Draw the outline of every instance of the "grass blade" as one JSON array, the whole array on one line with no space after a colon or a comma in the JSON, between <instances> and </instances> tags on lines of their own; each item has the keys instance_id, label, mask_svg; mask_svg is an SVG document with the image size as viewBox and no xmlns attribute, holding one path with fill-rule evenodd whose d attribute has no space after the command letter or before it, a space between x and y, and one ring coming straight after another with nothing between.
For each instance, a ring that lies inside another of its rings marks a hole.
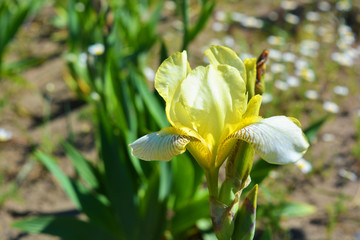
<instances>
[{"instance_id":1,"label":"grass blade","mask_svg":"<svg viewBox=\"0 0 360 240\"><path fill-rule=\"evenodd\" d=\"M97 174L95 172L95 168L91 165L89 161L83 157L83 155L79 152L70 144L64 141L63 140L62 145L66 154L71 161L72 163L79 175L86 183L91 189L96 189L99 187L99 183L97 178Z\"/></svg>"},{"instance_id":2,"label":"grass blade","mask_svg":"<svg viewBox=\"0 0 360 240\"><path fill-rule=\"evenodd\" d=\"M65 192L72 201L74 202L78 209L81 209L81 205L80 203L77 195L75 189L74 189L70 179L63 173L52 158L45 154L39 151L36 151L34 155L34 156L42 162L57 180L60 184Z\"/></svg>"},{"instance_id":3,"label":"grass blade","mask_svg":"<svg viewBox=\"0 0 360 240\"><path fill-rule=\"evenodd\" d=\"M60 238L68 240L77 240L81 239L94 240L102 239L115 240L115 238L105 231L101 229L96 225L89 222L87 222L71 217L35 217L18 221L13 223L12 226L23 231L31 233L42 233L60 237Z\"/></svg>"}]
</instances>

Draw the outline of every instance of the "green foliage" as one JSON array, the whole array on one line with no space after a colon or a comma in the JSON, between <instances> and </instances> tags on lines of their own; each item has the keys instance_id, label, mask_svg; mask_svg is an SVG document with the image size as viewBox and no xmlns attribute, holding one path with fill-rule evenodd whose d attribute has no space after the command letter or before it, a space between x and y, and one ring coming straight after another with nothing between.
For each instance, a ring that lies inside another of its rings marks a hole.
<instances>
[{"instance_id":1,"label":"green foliage","mask_svg":"<svg viewBox=\"0 0 360 240\"><path fill-rule=\"evenodd\" d=\"M35 152L35 157L40 160L53 175L68 196L75 204L77 209L87 216L86 222L75 217L38 216L14 222L13 226L24 231L32 233L44 233L67 239L97 239L101 236L106 239L160 239L164 237L175 239L189 235L199 219L209 219L208 191L199 190L203 179L203 171L190 156L185 154L178 157L170 163L146 163L132 156L128 144L135 140L138 136L168 125L162 102L149 89L144 73L151 50L159 40L156 31L159 22L163 1L110 1L95 5L90 1L79 1L70 0L66 2L58 1L56 7L57 17L53 22L59 27L67 28L69 36L67 42L70 51L65 55L70 74L66 78L68 85L85 101L93 107L93 115L95 119L95 136L99 159L94 163L85 158L71 143L63 141L62 146L76 173L75 178L71 178L62 172L52 157L40 151ZM103 50L94 54L87 48L96 43L102 44ZM167 53L166 46L162 45L163 58ZM197 27L191 35L198 34L201 28ZM80 3L83 11L77 11ZM188 39L187 45L192 41Z\"/></svg>"},{"instance_id":2,"label":"green foliage","mask_svg":"<svg viewBox=\"0 0 360 240\"><path fill-rule=\"evenodd\" d=\"M9 44L13 39L27 18L30 14L36 12L40 7L43 1L39 1L31 0L27 1L13 0L2 0L0 3L0 79L6 76L11 76L15 72L38 63L41 60L33 58L21 60L15 63L9 64L5 64L4 58L7 48Z\"/></svg>"},{"instance_id":3,"label":"green foliage","mask_svg":"<svg viewBox=\"0 0 360 240\"><path fill-rule=\"evenodd\" d=\"M17 194L17 188L15 183L12 183L6 187L2 187L0 193L0 208L4 203L5 201L16 196ZM0 183L2 185L3 185L1 180Z\"/></svg>"},{"instance_id":4,"label":"green foliage","mask_svg":"<svg viewBox=\"0 0 360 240\"><path fill-rule=\"evenodd\" d=\"M205 0L201 1L201 10L199 14L199 16L195 23L191 26L190 27L190 22L189 18L190 14L189 1L187 0L182 0L177 2L180 7L182 12L183 21L184 25L183 45L182 50L186 50L190 42L192 42L196 37L204 28L213 11L216 4L216 2L211 0Z\"/></svg>"},{"instance_id":5,"label":"green foliage","mask_svg":"<svg viewBox=\"0 0 360 240\"><path fill-rule=\"evenodd\" d=\"M104 238L109 240L116 239L112 236L107 234L104 230L100 228L95 224L89 222L85 222L81 220L69 217L39 217L37 218L32 218L17 222L13 224L13 228L14 227L21 229L30 233L44 233L52 235L58 236L64 239L74 240L81 239L100 239Z\"/></svg>"},{"instance_id":6,"label":"green foliage","mask_svg":"<svg viewBox=\"0 0 360 240\"><path fill-rule=\"evenodd\" d=\"M260 240L272 240L273 238L272 239L272 234L270 228L267 228L263 234L262 235Z\"/></svg>"},{"instance_id":7,"label":"green foliage","mask_svg":"<svg viewBox=\"0 0 360 240\"><path fill-rule=\"evenodd\" d=\"M159 25L163 1L97 1L81 1L56 1L57 17L53 20L56 27L68 29L66 61L69 71L66 81L79 97L92 106L95 120L96 147L99 155L97 161L89 161L69 142L63 141L62 146L76 172L76 176L71 178L62 172L55 162L54 158L38 150L35 155L53 175L77 208L87 217L86 221L75 217L39 216L18 221L12 226L30 233L43 233L57 236L66 239L183 239L198 230L199 218L209 222L209 204L207 192L202 190L203 172L189 155L184 154L173 159L171 163L144 163L131 155L128 145L139 136L168 125L163 106L163 102L149 89L144 72L154 48L160 42L160 62L168 56L167 46L159 39L156 30ZM6 69L11 72L44 61L40 59L26 59L13 64L1 62L7 46L29 14L38 8L37 1L4 1L0 2L0 71ZM263 181L273 169L280 167L258 160L252 168L251 175L252 182L243 192L249 192L236 218L235 239L240 239L244 232L249 233L244 239L253 239L255 227L256 192L254 187ZM260 205L258 216L268 220L270 226L260 239L271 239L271 230L275 229L282 218L298 217L313 213L316 209L312 205L283 201ZM215 7L215 1L202 0L200 11L194 22L190 24L189 1L178 1L181 6L181 12L184 24L182 49L187 49L205 27ZM305 132L310 142L315 138L326 117L313 123ZM88 47L98 42L104 46L104 52L100 54L89 54ZM290 38L288 32L272 24L268 31ZM246 210L245 202L250 202L254 208L253 213ZM329 212L335 222L337 214ZM0 203L6 194L0 195ZM207 233L209 239L215 237ZM81 4L83 11L78 10Z\"/></svg>"}]
</instances>

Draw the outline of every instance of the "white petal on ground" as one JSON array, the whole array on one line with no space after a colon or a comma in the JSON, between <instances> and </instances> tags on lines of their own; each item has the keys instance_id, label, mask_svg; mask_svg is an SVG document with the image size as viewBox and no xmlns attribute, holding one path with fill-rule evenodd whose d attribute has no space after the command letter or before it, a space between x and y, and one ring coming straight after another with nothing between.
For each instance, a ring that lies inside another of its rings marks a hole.
<instances>
[{"instance_id":1,"label":"white petal on ground","mask_svg":"<svg viewBox=\"0 0 360 240\"><path fill-rule=\"evenodd\" d=\"M280 63L274 63L272 64L271 65L270 69L271 73L277 74L275 73L281 73L285 71L285 69L286 69L284 64Z\"/></svg>"},{"instance_id":2,"label":"white petal on ground","mask_svg":"<svg viewBox=\"0 0 360 240\"><path fill-rule=\"evenodd\" d=\"M325 101L323 105L324 110L328 111L326 112L334 113L338 113L339 111L339 107L336 103L329 101Z\"/></svg>"},{"instance_id":3,"label":"white petal on ground","mask_svg":"<svg viewBox=\"0 0 360 240\"><path fill-rule=\"evenodd\" d=\"M284 52L282 58L283 56L283 61L286 62L295 62L296 58L296 55L294 53L290 52Z\"/></svg>"},{"instance_id":4,"label":"white petal on ground","mask_svg":"<svg viewBox=\"0 0 360 240\"><path fill-rule=\"evenodd\" d=\"M88 52L92 55L96 56L101 55L104 53L105 49L104 45L100 43L95 43L97 44L94 44L88 47Z\"/></svg>"},{"instance_id":5,"label":"white petal on ground","mask_svg":"<svg viewBox=\"0 0 360 240\"><path fill-rule=\"evenodd\" d=\"M276 49L269 49L269 58L273 59L277 61L281 61L282 57L282 52Z\"/></svg>"},{"instance_id":6,"label":"white petal on ground","mask_svg":"<svg viewBox=\"0 0 360 240\"><path fill-rule=\"evenodd\" d=\"M262 98L262 104L265 104L271 102L273 99L273 95L272 95L269 93L263 93Z\"/></svg>"},{"instance_id":7,"label":"white petal on ground","mask_svg":"<svg viewBox=\"0 0 360 240\"><path fill-rule=\"evenodd\" d=\"M322 135L322 140L325 142L333 142L335 139L335 135L331 133L326 133Z\"/></svg>"},{"instance_id":8,"label":"white petal on ground","mask_svg":"<svg viewBox=\"0 0 360 240\"><path fill-rule=\"evenodd\" d=\"M6 142L10 140L11 140L12 136L12 132L9 131L3 128L0 128L0 142Z\"/></svg>"},{"instance_id":9,"label":"white petal on ground","mask_svg":"<svg viewBox=\"0 0 360 240\"><path fill-rule=\"evenodd\" d=\"M291 13L286 13L284 17L285 21L291 24L296 25L300 22L300 18L296 15Z\"/></svg>"},{"instance_id":10,"label":"white petal on ground","mask_svg":"<svg viewBox=\"0 0 360 240\"><path fill-rule=\"evenodd\" d=\"M307 90L305 93L306 98L313 100L315 100L319 98L319 94L318 91L314 90Z\"/></svg>"},{"instance_id":11,"label":"white petal on ground","mask_svg":"<svg viewBox=\"0 0 360 240\"><path fill-rule=\"evenodd\" d=\"M275 83L275 87L279 89L279 90L286 91L289 87L289 85L285 82L281 80L276 80Z\"/></svg>"},{"instance_id":12,"label":"white petal on ground","mask_svg":"<svg viewBox=\"0 0 360 240\"><path fill-rule=\"evenodd\" d=\"M347 96L349 93L349 89L345 86L338 85L334 87L334 93L338 95L345 96Z\"/></svg>"},{"instance_id":13,"label":"white petal on ground","mask_svg":"<svg viewBox=\"0 0 360 240\"><path fill-rule=\"evenodd\" d=\"M283 45L285 41L282 37L278 36L274 36L272 35L267 38L267 42L271 45L278 46Z\"/></svg>"},{"instance_id":14,"label":"white petal on ground","mask_svg":"<svg viewBox=\"0 0 360 240\"><path fill-rule=\"evenodd\" d=\"M298 78L294 76L289 76L286 81L286 84L287 82L288 86L293 87L298 87L300 85L300 81L299 78Z\"/></svg>"},{"instance_id":15,"label":"white petal on ground","mask_svg":"<svg viewBox=\"0 0 360 240\"><path fill-rule=\"evenodd\" d=\"M311 163L303 158L300 159L294 163L304 174L307 174L312 171L312 167Z\"/></svg>"},{"instance_id":16,"label":"white petal on ground","mask_svg":"<svg viewBox=\"0 0 360 240\"><path fill-rule=\"evenodd\" d=\"M316 22L320 20L321 18L321 17L320 13L314 11L310 11L306 13L306 19L310 21Z\"/></svg>"},{"instance_id":17,"label":"white petal on ground","mask_svg":"<svg viewBox=\"0 0 360 240\"><path fill-rule=\"evenodd\" d=\"M339 171L339 175L344 178L354 182L357 181L358 177L355 173L344 169L340 169Z\"/></svg>"},{"instance_id":18,"label":"white petal on ground","mask_svg":"<svg viewBox=\"0 0 360 240\"><path fill-rule=\"evenodd\" d=\"M331 4L329 2L325 1L320 1L317 6L318 6L319 10L326 12L331 10Z\"/></svg>"},{"instance_id":19,"label":"white petal on ground","mask_svg":"<svg viewBox=\"0 0 360 240\"><path fill-rule=\"evenodd\" d=\"M292 10L296 9L298 5L296 1L292 1L284 0L280 3L281 8L283 8L285 10Z\"/></svg>"}]
</instances>

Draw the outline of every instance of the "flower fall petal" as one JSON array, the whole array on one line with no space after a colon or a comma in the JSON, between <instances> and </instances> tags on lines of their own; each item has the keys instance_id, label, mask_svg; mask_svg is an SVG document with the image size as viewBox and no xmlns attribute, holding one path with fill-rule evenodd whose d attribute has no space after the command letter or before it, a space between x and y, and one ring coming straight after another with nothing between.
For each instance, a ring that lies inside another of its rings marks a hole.
<instances>
[{"instance_id":1,"label":"flower fall petal","mask_svg":"<svg viewBox=\"0 0 360 240\"><path fill-rule=\"evenodd\" d=\"M309 146L309 144L303 134L301 129L290 119L284 116L277 116L268 118L245 127L231 135L230 138L238 138L250 143L257 153L267 162L275 164L284 164L294 162L300 159L306 151Z\"/></svg>"},{"instance_id":2,"label":"flower fall petal","mask_svg":"<svg viewBox=\"0 0 360 240\"><path fill-rule=\"evenodd\" d=\"M132 155L139 158L143 160L154 160L167 161L171 160L174 156L178 155L186 151L186 146L192 138L191 136L175 134L182 131L169 127L161 130L162 131L152 133L144 136L138 139L134 142L129 145L132 150Z\"/></svg>"}]
</instances>

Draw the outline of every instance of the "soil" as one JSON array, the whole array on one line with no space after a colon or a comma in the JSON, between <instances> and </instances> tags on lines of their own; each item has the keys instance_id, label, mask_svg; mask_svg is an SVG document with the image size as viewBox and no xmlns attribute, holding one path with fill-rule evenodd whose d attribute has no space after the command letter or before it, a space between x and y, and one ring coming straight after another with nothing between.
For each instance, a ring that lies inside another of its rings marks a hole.
<instances>
[{"instance_id":1,"label":"soil","mask_svg":"<svg viewBox=\"0 0 360 240\"><path fill-rule=\"evenodd\" d=\"M88 111L88 107L71 92L64 81L65 65L61 55L65 50L64 44L45 38L46 32L40 36L32 27L40 23L35 21L22 31L12 47L24 43L20 38L26 36L28 49L34 55L44 54L50 57L40 65L25 71L22 75L26 80L26 84L15 83L8 80L0 81L1 97L7 94L11 96L1 110L0 121L0 127L9 130L14 134L11 141L4 143L0 143L0 174L1 194L11 188L11 183L17 182L15 194L8 198L0 207L0 239L44 240L57 238L44 235L28 235L20 232L10 226L12 222L23 217L38 214L45 214L71 211L75 209L74 205L66 196L52 176L32 156L33 150L40 145L45 151L57 153L58 163L67 174L72 175L73 171L67 159L62 155L59 144L59 140L68 137L70 133L69 124L75 137L77 147L92 160L96 157L93 136L90 122L81 118L82 112ZM357 112L360 108L360 92L356 90L343 100L340 105L341 113L333 116L323 127L316 142L312 143L309 156L313 161L315 172L309 178L293 167L287 180L293 187L288 200L308 203L317 207L317 211L309 216L292 219L283 219L281 224L284 228L291 229L292 239L306 240L341 239L360 239L360 180L350 181L339 176L339 169L350 170L360 176L360 160L351 153L356 141L354 122L359 117ZM326 132L335 135L335 141L325 142L321 138ZM343 205L343 209L334 215L336 202ZM44 11L43 15L48 16L51 12ZM45 31L53 31L49 26ZM318 163L321 169L315 169Z\"/></svg>"}]
</instances>

